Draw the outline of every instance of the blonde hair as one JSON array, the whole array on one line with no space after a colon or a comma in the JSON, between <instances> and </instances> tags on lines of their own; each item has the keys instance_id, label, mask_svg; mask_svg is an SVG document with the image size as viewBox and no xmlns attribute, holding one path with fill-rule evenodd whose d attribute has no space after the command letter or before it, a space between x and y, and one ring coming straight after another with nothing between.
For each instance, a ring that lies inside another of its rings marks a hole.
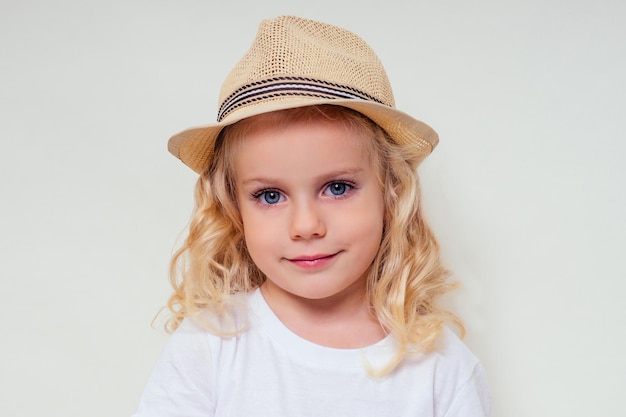
<instances>
[{"instance_id":1,"label":"blonde hair","mask_svg":"<svg viewBox=\"0 0 626 417\"><path fill-rule=\"evenodd\" d=\"M174 291L167 304L172 314L165 327L169 331L174 331L185 317L197 317L206 309L218 316L230 313L230 294L256 289L264 282L265 277L252 261L245 246L242 223L237 207L232 158L237 141L258 123L267 122L268 118L278 126L298 121L317 121L322 120L338 122L367 139L365 143L378 169L380 185L383 191L385 208L383 236L379 250L368 271L367 294L373 313L384 329L395 337L398 349L395 359L379 373L390 372L409 352L426 352L432 350L446 321L454 323L464 332L463 324L455 315L437 306L435 300L455 287L447 281L448 272L441 264L438 243L425 220L421 205L417 167L424 155L415 147L397 144L377 125L359 113L343 107L324 105L291 109L243 120L225 129L220 135L211 164L197 181L195 192L196 207L185 242L172 258L170 276ZM224 331L207 325L211 330L223 335Z\"/></svg>"}]
</instances>

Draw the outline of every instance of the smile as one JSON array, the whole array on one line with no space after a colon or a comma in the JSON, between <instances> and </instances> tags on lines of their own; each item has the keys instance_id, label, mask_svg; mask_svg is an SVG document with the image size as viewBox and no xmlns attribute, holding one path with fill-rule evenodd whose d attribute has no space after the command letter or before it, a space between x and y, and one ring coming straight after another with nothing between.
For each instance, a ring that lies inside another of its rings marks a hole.
<instances>
[{"instance_id":1,"label":"smile","mask_svg":"<svg viewBox=\"0 0 626 417\"><path fill-rule=\"evenodd\" d=\"M313 269L322 267L326 265L331 262L335 258L338 253L334 253L336 254L324 255L300 256L293 258L286 259L292 264L298 267L305 269Z\"/></svg>"}]
</instances>

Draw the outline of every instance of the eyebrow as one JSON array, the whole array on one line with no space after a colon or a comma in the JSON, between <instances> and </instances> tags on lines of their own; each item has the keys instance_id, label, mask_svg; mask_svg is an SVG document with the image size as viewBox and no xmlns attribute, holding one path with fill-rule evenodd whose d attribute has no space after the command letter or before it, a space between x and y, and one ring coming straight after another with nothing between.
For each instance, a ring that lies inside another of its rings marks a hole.
<instances>
[{"instance_id":1,"label":"eyebrow","mask_svg":"<svg viewBox=\"0 0 626 417\"><path fill-rule=\"evenodd\" d=\"M344 176L349 176L356 175L362 173L365 169L358 167L352 168L342 169L325 173L314 178L314 182L322 182L329 181L333 179L340 178ZM268 184L273 184L282 182L280 178L262 177L256 177L252 178L246 179L241 182L242 187L253 183Z\"/></svg>"}]
</instances>

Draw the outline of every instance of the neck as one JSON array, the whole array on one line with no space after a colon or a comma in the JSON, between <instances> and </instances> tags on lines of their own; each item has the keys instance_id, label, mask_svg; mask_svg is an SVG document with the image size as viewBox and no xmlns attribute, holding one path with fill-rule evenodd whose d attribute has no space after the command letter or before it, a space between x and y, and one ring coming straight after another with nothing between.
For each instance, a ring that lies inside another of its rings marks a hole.
<instances>
[{"instance_id":1,"label":"neck","mask_svg":"<svg viewBox=\"0 0 626 417\"><path fill-rule=\"evenodd\" d=\"M297 335L314 343L330 347L344 349L365 347L377 342L385 337L385 332L374 315L367 300L364 288L349 288L345 291L327 298L319 299L309 299L285 292L273 285L266 282L261 288L262 293L267 303L284 325Z\"/></svg>"}]
</instances>

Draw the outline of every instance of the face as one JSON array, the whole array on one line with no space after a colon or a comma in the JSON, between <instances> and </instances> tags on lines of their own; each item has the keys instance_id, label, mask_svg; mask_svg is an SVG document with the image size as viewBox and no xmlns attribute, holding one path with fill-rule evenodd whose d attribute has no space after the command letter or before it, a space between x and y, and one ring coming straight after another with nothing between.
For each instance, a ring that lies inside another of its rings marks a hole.
<instances>
[{"instance_id":1,"label":"face","mask_svg":"<svg viewBox=\"0 0 626 417\"><path fill-rule=\"evenodd\" d=\"M378 250L382 236L384 207L382 193L373 163L363 143L369 139L349 130L338 122L295 122L281 127L267 123L256 126L244 137L236 148L233 162L237 191L237 199L243 223L246 245L253 260L266 277L264 289L280 296L309 300L336 299L357 293L363 295L366 285L366 273Z\"/></svg>"}]
</instances>

